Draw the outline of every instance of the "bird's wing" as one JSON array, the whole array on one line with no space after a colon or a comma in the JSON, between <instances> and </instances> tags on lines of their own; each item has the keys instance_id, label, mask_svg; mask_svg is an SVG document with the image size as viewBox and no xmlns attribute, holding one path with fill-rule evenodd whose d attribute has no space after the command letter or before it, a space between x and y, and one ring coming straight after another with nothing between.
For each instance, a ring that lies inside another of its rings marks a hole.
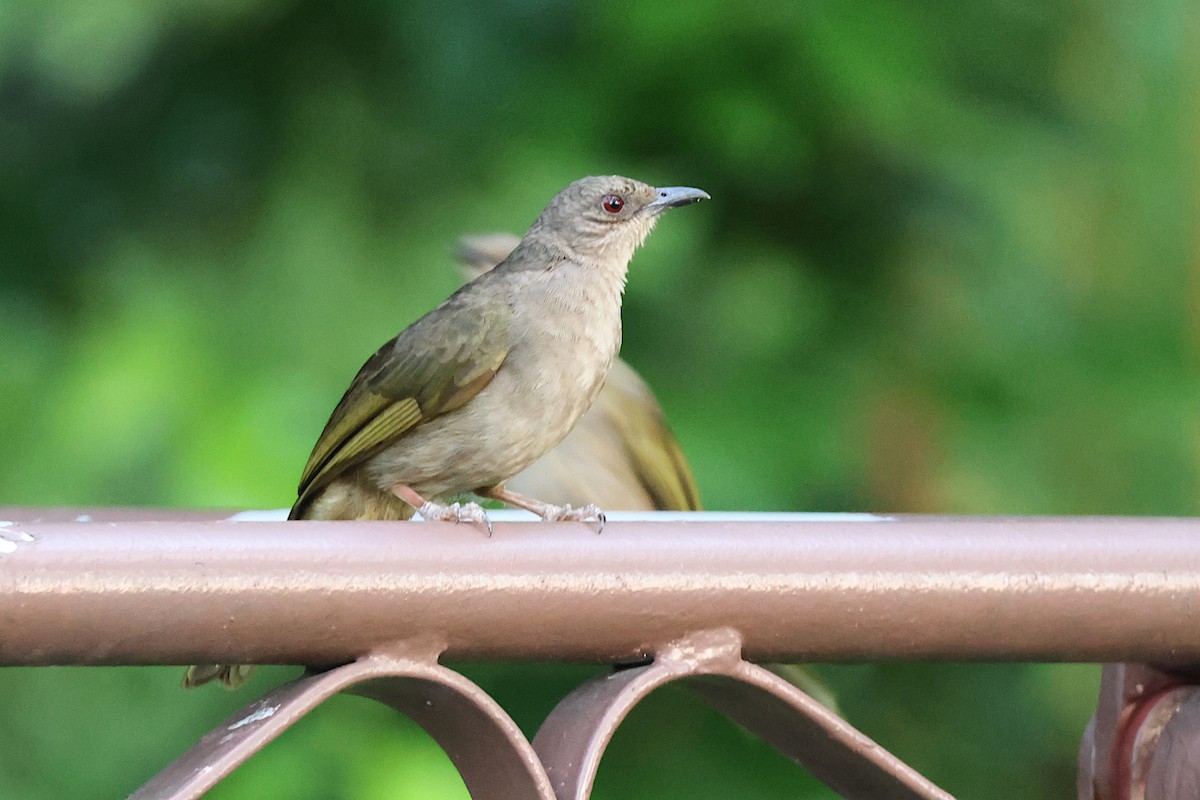
<instances>
[{"instance_id":1,"label":"bird's wing","mask_svg":"<svg viewBox=\"0 0 1200 800\"><path fill-rule=\"evenodd\" d=\"M643 380L627 363L619 359L614 364L599 401L609 405L609 415L629 458L629 463L656 510L701 510L701 504L698 489L684 454L655 397Z\"/></svg>"},{"instance_id":2,"label":"bird's wing","mask_svg":"<svg viewBox=\"0 0 1200 800\"><path fill-rule=\"evenodd\" d=\"M297 508L337 476L395 441L418 424L463 406L491 381L508 355L508 308L505 303L488 304L482 313L459 292L434 311L414 323L378 350L360 370L332 414L307 461L299 486Z\"/></svg>"},{"instance_id":3,"label":"bird's wing","mask_svg":"<svg viewBox=\"0 0 1200 800\"><path fill-rule=\"evenodd\" d=\"M674 510L695 511L701 508L698 490L687 462L676 438L661 416L654 430L645 435L627 440L634 468L656 510Z\"/></svg>"}]
</instances>

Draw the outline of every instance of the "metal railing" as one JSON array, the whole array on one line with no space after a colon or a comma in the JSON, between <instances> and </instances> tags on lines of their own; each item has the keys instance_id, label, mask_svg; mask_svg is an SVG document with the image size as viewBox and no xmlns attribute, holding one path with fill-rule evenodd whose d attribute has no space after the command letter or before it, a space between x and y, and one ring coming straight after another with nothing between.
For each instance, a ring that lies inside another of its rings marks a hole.
<instances>
[{"instance_id":1,"label":"metal railing","mask_svg":"<svg viewBox=\"0 0 1200 800\"><path fill-rule=\"evenodd\" d=\"M655 688L675 680L780 750L847 798L948 798L945 793L797 688L752 662L872 660L1087 661L1154 663L1158 670L1106 667L1101 703L1080 750L1080 798L1187 798L1198 726L1187 666L1200 663L1200 520L1111 518L983 518L767 515L614 515L601 536L590 525L498 522L492 538L466 524L227 521L228 515L155 511L0 508L0 665L251 663L333 665L271 691L228 720L133 796L196 798L321 701L342 690L375 698L411 716L445 748L475 798L586 798L608 740L631 708ZM604 661L628 666L578 687L553 710L531 743L487 693L438 662L440 658Z\"/></svg>"}]
</instances>

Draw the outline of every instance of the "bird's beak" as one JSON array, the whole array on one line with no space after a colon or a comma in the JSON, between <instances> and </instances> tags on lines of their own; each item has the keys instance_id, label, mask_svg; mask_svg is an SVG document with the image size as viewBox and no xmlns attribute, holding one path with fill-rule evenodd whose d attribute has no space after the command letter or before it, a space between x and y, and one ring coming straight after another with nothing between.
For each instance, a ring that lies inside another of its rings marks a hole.
<instances>
[{"instance_id":1,"label":"bird's beak","mask_svg":"<svg viewBox=\"0 0 1200 800\"><path fill-rule=\"evenodd\" d=\"M663 187L656 190L657 198L646 206L645 208L653 213L658 213L669 208L674 208L710 199L710 194L700 189L689 187Z\"/></svg>"}]
</instances>

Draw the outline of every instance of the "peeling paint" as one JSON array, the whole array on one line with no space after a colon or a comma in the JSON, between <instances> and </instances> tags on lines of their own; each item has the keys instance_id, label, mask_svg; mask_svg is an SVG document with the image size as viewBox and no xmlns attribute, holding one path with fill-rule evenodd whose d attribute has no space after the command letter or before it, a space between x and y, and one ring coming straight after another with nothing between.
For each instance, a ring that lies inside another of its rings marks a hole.
<instances>
[{"instance_id":1,"label":"peeling paint","mask_svg":"<svg viewBox=\"0 0 1200 800\"><path fill-rule=\"evenodd\" d=\"M227 730L231 731L239 728L251 723L270 718L278 711L281 706L278 705L274 706L267 706L254 712L242 719L228 726Z\"/></svg>"},{"instance_id":2,"label":"peeling paint","mask_svg":"<svg viewBox=\"0 0 1200 800\"><path fill-rule=\"evenodd\" d=\"M35 537L27 532L15 527L16 523L9 521L0 521L0 555L10 554L16 551L20 543L25 542L31 542L35 541Z\"/></svg>"}]
</instances>

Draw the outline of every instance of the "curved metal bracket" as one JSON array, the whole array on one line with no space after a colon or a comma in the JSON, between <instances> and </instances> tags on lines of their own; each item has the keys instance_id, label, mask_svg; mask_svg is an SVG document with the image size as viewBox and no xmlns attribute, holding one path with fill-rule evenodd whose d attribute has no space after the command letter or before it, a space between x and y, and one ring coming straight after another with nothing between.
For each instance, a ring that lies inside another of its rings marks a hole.
<instances>
[{"instance_id":1,"label":"curved metal bracket","mask_svg":"<svg viewBox=\"0 0 1200 800\"><path fill-rule=\"evenodd\" d=\"M320 673L309 674L269 692L225 721L132 795L130 800L187 800L200 797L268 743L329 697L342 691L365 696L392 707L413 719L436 740L457 768L473 798L505 800L554 800L554 792L533 748L509 715L483 690L463 676L436 663L441 647L407 645L384 652L377 652L355 662Z\"/></svg>"},{"instance_id":2,"label":"curved metal bracket","mask_svg":"<svg viewBox=\"0 0 1200 800\"><path fill-rule=\"evenodd\" d=\"M615 731L634 706L655 689L677 680L718 710L770 744L849 800L950 800L954 799L825 707L782 678L741 658L741 638L731 629L695 633L662 649L651 664L618 671L586 682L560 702L540 728L532 743L561 800L588 800L599 763Z\"/></svg>"},{"instance_id":3,"label":"curved metal bracket","mask_svg":"<svg viewBox=\"0 0 1200 800\"><path fill-rule=\"evenodd\" d=\"M586 682L561 701L543 723L531 745L510 717L480 688L461 675L437 664L441 643L406 643L325 672L308 674L274 690L240 710L135 793L132 800L188 800L201 796L273 739L335 693L348 692L377 700L411 717L435 739L456 765L472 797L484 800L588 800L602 755L617 728L636 704L659 687L676 680L850 800L950 800L954 799L782 677L741 659L741 636L731 628L698 632L658 649L653 663L622 669Z\"/></svg>"}]
</instances>

